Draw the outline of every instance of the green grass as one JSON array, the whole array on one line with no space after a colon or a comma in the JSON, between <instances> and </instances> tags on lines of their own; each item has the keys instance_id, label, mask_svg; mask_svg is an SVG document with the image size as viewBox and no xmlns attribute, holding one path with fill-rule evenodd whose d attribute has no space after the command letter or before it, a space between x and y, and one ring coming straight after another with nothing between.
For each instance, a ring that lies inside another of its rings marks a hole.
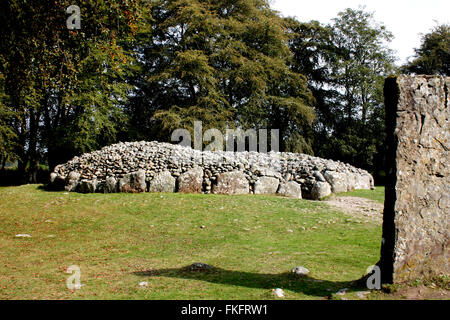
<instances>
[{"instance_id":1,"label":"green grass","mask_svg":"<svg viewBox=\"0 0 450 320\"><path fill-rule=\"evenodd\" d=\"M385 195L385 187L381 186L377 186L374 190L354 190L356 191L346 193L338 194L338 196L348 196L364 198L379 202L380 203L384 203Z\"/></svg>"},{"instance_id":2,"label":"green grass","mask_svg":"<svg viewBox=\"0 0 450 320\"><path fill-rule=\"evenodd\" d=\"M323 299L342 288L350 288L352 292L361 289L351 283L364 275L367 267L376 263L380 254L381 225L350 219L343 213L333 210L325 203L268 196L239 196L160 194L83 194L46 191L36 185L0 188L0 299L274 299L271 289L282 288L286 293L286 299ZM70 265L78 265L81 269L82 290L71 291L66 288L66 280L70 275L64 272ZM217 268L216 273L183 272L182 268L195 262L207 263ZM312 271L307 279L294 279L288 272L300 264ZM15 234L30 234L32 238L16 238ZM150 283L147 288L139 288L141 280Z\"/></svg>"}]
</instances>

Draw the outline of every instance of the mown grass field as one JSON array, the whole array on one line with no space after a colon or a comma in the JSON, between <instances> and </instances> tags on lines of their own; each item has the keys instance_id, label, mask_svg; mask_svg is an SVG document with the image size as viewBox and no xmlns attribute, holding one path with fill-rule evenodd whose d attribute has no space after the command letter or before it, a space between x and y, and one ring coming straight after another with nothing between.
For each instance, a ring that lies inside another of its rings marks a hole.
<instances>
[{"instance_id":1,"label":"mown grass field","mask_svg":"<svg viewBox=\"0 0 450 320\"><path fill-rule=\"evenodd\" d=\"M274 299L271 289L282 288L286 294L285 299L325 299L341 288L350 288L347 298L355 297L355 292L364 289L353 285L352 281L364 275L368 266L375 264L379 259L382 226L374 222L359 220L332 209L326 203L269 196L238 196L159 194L83 194L46 191L38 185L26 186L0 188L0 299ZM82 290L70 290L66 288L67 268L72 265L80 266ZM218 269L214 273L186 272L182 268L195 262L207 263ZM289 273L292 268L302 265L310 270L310 278L296 279ZM384 188L380 188L365 195L376 199L384 196ZM16 238L16 234L30 234L31 238ZM148 287L139 287L141 281L148 281Z\"/></svg>"}]
</instances>

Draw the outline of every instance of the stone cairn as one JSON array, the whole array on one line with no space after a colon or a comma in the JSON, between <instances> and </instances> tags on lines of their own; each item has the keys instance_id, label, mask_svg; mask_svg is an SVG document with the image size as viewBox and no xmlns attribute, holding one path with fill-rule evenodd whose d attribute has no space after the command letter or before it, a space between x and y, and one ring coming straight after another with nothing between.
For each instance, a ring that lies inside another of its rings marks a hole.
<instances>
[{"instance_id":1,"label":"stone cairn","mask_svg":"<svg viewBox=\"0 0 450 320\"><path fill-rule=\"evenodd\" d=\"M374 189L374 179L367 171L342 163L301 154L288 153L222 152L200 151L172 144L155 142L127 142L109 146L97 151L76 157L64 164L56 166L50 176L51 186L57 190L71 191L85 193L107 193L126 192L130 193L151 192L171 192L217 194L279 194L290 198L319 200L332 194L361 189Z\"/></svg>"}]
</instances>

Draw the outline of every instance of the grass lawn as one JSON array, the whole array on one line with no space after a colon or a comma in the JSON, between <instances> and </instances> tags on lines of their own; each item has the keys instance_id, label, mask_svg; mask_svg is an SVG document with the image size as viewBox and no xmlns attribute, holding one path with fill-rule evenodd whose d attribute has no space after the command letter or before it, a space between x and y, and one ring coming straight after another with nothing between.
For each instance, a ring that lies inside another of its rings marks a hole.
<instances>
[{"instance_id":1,"label":"grass lawn","mask_svg":"<svg viewBox=\"0 0 450 320\"><path fill-rule=\"evenodd\" d=\"M383 186L378 186L373 190L356 190L351 192L338 194L338 196L347 196L364 198L379 202L380 203L384 203L385 197L385 187Z\"/></svg>"},{"instance_id":2,"label":"grass lawn","mask_svg":"<svg viewBox=\"0 0 450 320\"><path fill-rule=\"evenodd\" d=\"M274 299L272 289L281 288L286 292L286 299L323 299L342 288L350 288L347 298L355 296L355 291L362 290L351 283L365 274L367 267L378 262L381 240L381 224L351 218L329 207L326 203L269 196L239 196L160 194L84 194L45 191L38 184L25 186L0 188L0 299ZM81 290L72 291L66 288L66 268L75 264L81 268ZM215 272L205 273L184 271L183 267L196 262L206 263L217 268ZM292 268L302 265L310 270L310 278L296 279L289 273ZM381 189L370 194L381 201ZM16 234L30 234L31 238L16 238ZM148 281L148 287L139 287L141 281ZM352 194L362 196L359 191Z\"/></svg>"}]
</instances>

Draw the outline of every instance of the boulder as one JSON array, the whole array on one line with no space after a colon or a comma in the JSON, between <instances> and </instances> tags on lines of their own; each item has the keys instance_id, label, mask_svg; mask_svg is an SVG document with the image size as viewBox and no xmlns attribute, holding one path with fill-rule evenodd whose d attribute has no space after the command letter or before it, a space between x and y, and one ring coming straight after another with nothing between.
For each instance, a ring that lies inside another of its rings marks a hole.
<instances>
[{"instance_id":1,"label":"boulder","mask_svg":"<svg viewBox=\"0 0 450 320\"><path fill-rule=\"evenodd\" d=\"M163 171L155 176L150 182L149 188L149 192L154 192L171 193L175 192L176 188L176 180L171 174L169 171Z\"/></svg>"},{"instance_id":2,"label":"boulder","mask_svg":"<svg viewBox=\"0 0 450 320\"><path fill-rule=\"evenodd\" d=\"M257 166L253 166L252 171L259 176L264 177L269 177L281 179L282 177L282 175L278 172L272 169L268 168L261 167Z\"/></svg>"},{"instance_id":3,"label":"boulder","mask_svg":"<svg viewBox=\"0 0 450 320\"><path fill-rule=\"evenodd\" d=\"M118 188L117 181L114 177L108 177L102 184L98 186L97 191L97 192L102 193L114 193L118 192Z\"/></svg>"},{"instance_id":4,"label":"boulder","mask_svg":"<svg viewBox=\"0 0 450 320\"><path fill-rule=\"evenodd\" d=\"M267 195L276 194L277 191L279 186L279 179L272 177L260 177L255 184L255 186L254 193L258 195Z\"/></svg>"},{"instance_id":5,"label":"boulder","mask_svg":"<svg viewBox=\"0 0 450 320\"><path fill-rule=\"evenodd\" d=\"M330 195L331 193L331 189L330 185L326 182L316 182L313 186L311 192L311 199L314 200L320 200Z\"/></svg>"},{"instance_id":6,"label":"boulder","mask_svg":"<svg viewBox=\"0 0 450 320\"><path fill-rule=\"evenodd\" d=\"M77 172L73 171L71 171L67 176L65 180L65 186L64 190L68 192L73 191L77 188L81 174Z\"/></svg>"},{"instance_id":7,"label":"boulder","mask_svg":"<svg viewBox=\"0 0 450 320\"><path fill-rule=\"evenodd\" d=\"M193 263L193 264L182 269L186 270L184 271L201 272L211 272L215 270L215 268L214 267L204 263L200 263L196 262L198 263Z\"/></svg>"},{"instance_id":8,"label":"boulder","mask_svg":"<svg viewBox=\"0 0 450 320\"><path fill-rule=\"evenodd\" d=\"M144 170L139 170L139 171L127 174L123 176L124 177L119 180L119 190L120 192L131 193L141 193L146 191L146 183L145 181L146 175Z\"/></svg>"},{"instance_id":9,"label":"boulder","mask_svg":"<svg viewBox=\"0 0 450 320\"><path fill-rule=\"evenodd\" d=\"M96 191L96 187L97 183L95 180L89 180L83 179L78 185L78 192L83 193L93 193Z\"/></svg>"},{"instance_id":10,"label":"boulder","mask_svg":"<svg viewBox=\"0 0 450 320\"><path fill-rule=\"evenodd\" d=\"M349 173L345 173L345 174L347 178L347 192L350 192L355 190L356 189L358 176L357 174Z\"/></svg>"},{"instance_id":11,"label":"boulder","mask_svg":"<svg viewBox=\"0 0 450 320\"><path fill-rule=\"evenodd\" d=\"M294 275L298 277L306 277L309 273L310 271L306 268L302 266L298 266L291 271L293 275Z\"/></svg>"},{"instance_id":12,"label":"boulder","mask_svg":"<svg viewBox=\"0 0 450 320\"><path fill-rule=\"evenodd\" d=\"M326 180L322 174L321 172L316 170L316 171L313 172L313 177L316 178L317 181L322 182L326 182Z\"/></svg>"},{"instance_id":13,"label":"boulder","mask_svg":"<svg viewBox=\"0 0 450 320\"><path fill-rule=\"evenodd\" d=\"M178 177L178 192L187 193L201 193L203 189L203 177L204 171L199 167L191 169L186 172L182 174Z\"/></svg>"},{"instance_id":14,"label":"boulder","mask_svg":"<svg viewBox=\"0 0 450 320\"><path fill-rule=\"evenodd\" d=\"M53 184L58 176L55 172L52 172L50 175L50 183Z\"/></svg>"},{"instance_id":15,"label":"boulder","mask_svg":"<svg viewBox=\"0 0 450 320\"><path fill-rule=\"evenodd\" d=\"M290 181L281 184L278 193L281 195L286 197L298 199L302 199L302 192L301 185L298 183L294 181Z\"/></svg>"},{"instance_id":16,"label":"boulder","mask_svg":"<svg viewBox=\"0 0 450 320\"><path fill-rule=\"evenodd\" d=\"M336 193L341 193L349 191L348 190L348 182L347 175L343 173L341 173L334 171L326 171L323 176L324 176L326 180L330 185L333 193L338 194Z\"/></svg>"},{"instance_id":17,"label":"boulder","mask_svg":"<svg viewBox=\"0 0 450 320\"><path fill-rule=\"evenodd\" d=\"M358 175L356 182L355 190L356 189L374 189L374 184L373 177L369 174L364 174L362 175Z\"/></svg>"},{"instance_id":18,"label":"boulder","mask_svg":"<svg viewBox=\"0 0 450 320\"><path fill-rule=\"evenodd\" d=\"M218 174L216 183L212 189L213 193L218 194L236 195L237 194L249 194L250 186L246 176L243 172L239 171L235 171L231 172L227 172Z\"/></svg>"}]
</instances>

